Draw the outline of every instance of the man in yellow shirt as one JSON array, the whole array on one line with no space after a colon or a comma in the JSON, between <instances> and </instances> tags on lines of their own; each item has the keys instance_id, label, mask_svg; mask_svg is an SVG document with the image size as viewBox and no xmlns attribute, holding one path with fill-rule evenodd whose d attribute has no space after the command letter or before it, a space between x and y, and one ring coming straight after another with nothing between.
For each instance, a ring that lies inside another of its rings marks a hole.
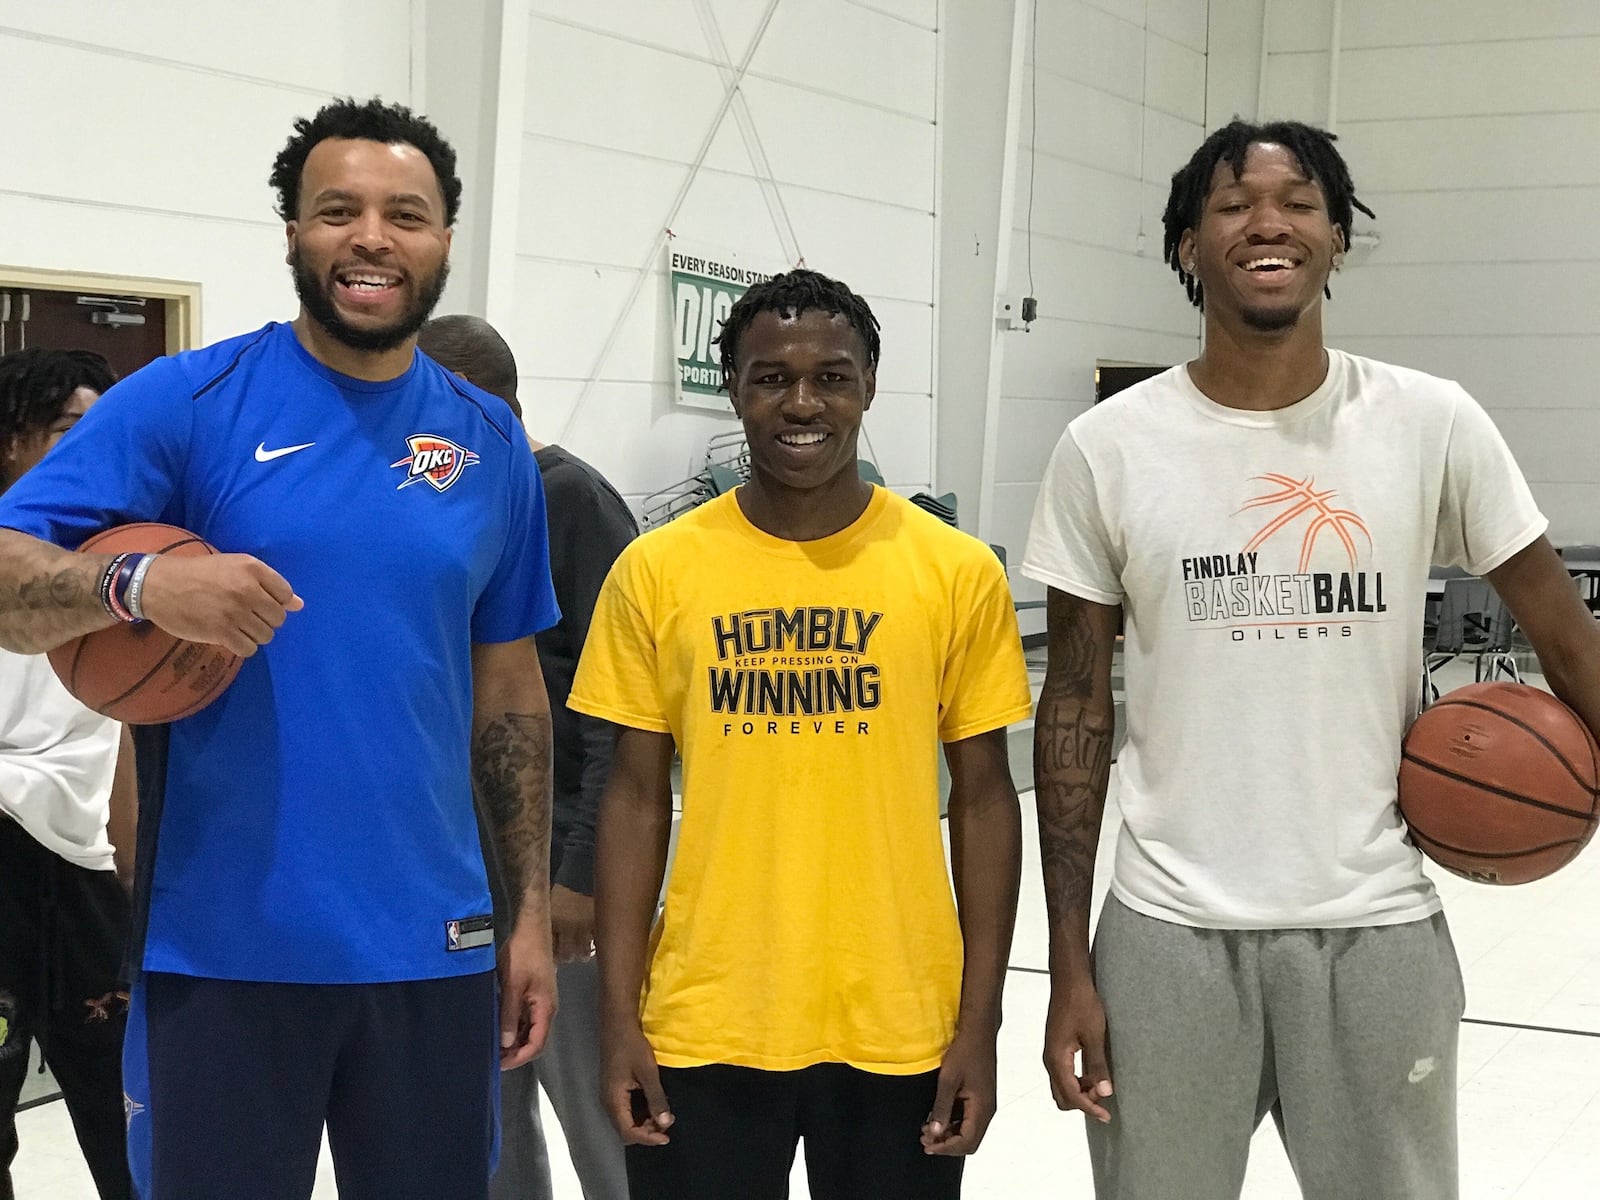
<instances>
[{"instance_id":1,"label":"man in yellow shirt","mask_svg":"<svg viewBox=\"0 0 1600 1200\"><path fill-rule=\"evenodd\" d=\"M812 1197L926 1200L959 1196L962 1156L975 1150L995 1109L995 1038L1019 881L1020 816L1006 757L1005 725L1028 715L1030 694L1005 570L987 547L858 476L855 444L875 391L880 336L869 306L841 283L800 269L751 288L726 317L719 340L727 388L750 444L751 481L629 545L615 564L597 605L569 706L624 726L600 814L597 889L604 1090L625 1142L634 1199L756 1200L784 1196L797 1142L804 1138ZM672 879L652 930L672 819L670 770L675 744L683 755L683 815ZM950 767L951 888L941 839L936 753L941 742Z\"/></svg>"}]
</instances>

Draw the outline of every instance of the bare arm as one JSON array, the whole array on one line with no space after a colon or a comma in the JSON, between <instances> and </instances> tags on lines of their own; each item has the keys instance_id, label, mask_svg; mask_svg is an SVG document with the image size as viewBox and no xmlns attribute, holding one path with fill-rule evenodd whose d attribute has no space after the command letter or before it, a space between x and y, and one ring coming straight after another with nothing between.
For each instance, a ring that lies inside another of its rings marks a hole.
<instances>
[{"instance_id":1,"label":"bare arm","mask_svg":"<svg viewBox=\"0 0 1600 1200\"><path fill-rule=\"evenodd\" d=\"M1486 575L1532 644L1551 690L1583 719L1600 739L1600 626L1582 601L1575 584L1548 540L1542 537Z\"/></svg>"},{"instance_id":2,"label":"bare arm","mask_svg":"<svg viewBox=\"0 0 1600 1200\"><path fill-rule=\"evenodd\" d=\"M548 699L533 639L503 643L474 645L472 653L474 699L471 771L505 870L507 891L518 920L528 915L547 921L552 782L551 722Z\"/></svg>"},{"instance_id":3,"label":"bare arm","mask_svg":"<svg viewBox=\"0 0 1600 1200\"><path fill-rule=\"evenodd\" d=\"M472 649L474 702L471 758L473 779L502 864L514 922L501 963L501 1067L510 1070L529 1061L542 1049L556 1010L555 966L552 955L549 903L549 853L551 832L552 756L550 710L534 642L531 637L507 643L475 644Z\"/></svg>"},{"instance_id":4,"label":"bare arm","mask_svg":"<svg viewBox=\"0 0 1600 1200\"><path fill-rule=\"evenodd\" d=\"M1050 588L1047 605L1048 664L1035 725L1035 785L1050 941L1051 976L1067 982L1087 977L1089 938L1088 922L1096 854L1108 784L1114 729L1114 708L1111 690L1111 664L1120 610Z\"/></svg>"},{"instance_id":5,"label":"bare arm","mask_svg":"<svg viewBox=\"0 0 1600 1200\"><path fill-rule=\"evenodd\" d=\"M121 727L118 753L109 800L108 839L112 842L116 876L125 889L132 890L137 834L138 802L134 745L129 725Z\"/></svg>"},{"instance_id":6,"label":"bare arm","mask_svg":"<svg viewBox=\"0 0 1600 1200\"><path fill-rule=\"evenodd\" d=\"M1021 850L1020 809L1007 758L1006 732L1004 728L945 745L952 781L949 805L949 826L954 884L963 939L964 956L959 1025L993 1033L1000 1024L1000 1003L1014 927L1020 878Z\"/></svg>"},{"instance_id":7,"label":"bare arm","mask_svg":"<svg viewBox=\"0 0 1600 1200\"><path fill-rule=\"evenodd\" d=\"M272 638L289 613L304 606L287 581L259 560L243 554L216 554L190 558L162 556L151 567L144 586L144 612L155 625L181 639L223 645L237 655L248 656ZM19 653L43 653L71 639L116 624L101 604L98 584L112 556L73 553L14 530L0 529L0 645Z\"/></svg>"},{"instance_id":8,"label":"bare arm","mask_svg":"<svg viewBox=\"0 0 1600 1200\"><path fill-rule=\"evenodd\" d=\"M934 1105L923 1138L924 1147L934 1154L967 1154L977 1150L996 1107L996 1042L1001 1016L1001 998L1014 927L1020 881L1021 849L1020 809L1008 761L1006 730L1002 728L945 745L952 781L949 808L949 831L954 884L963 939L964 964L956 1036L942 1064ZM959 1120L952 1121L956 1099L962 1101Z\"/></svg>"},{"instance_id":9,"label":"bare arm","mask_svg":"<svg viewBox=\"0 0 1600 1200\"><path fill-rule=\"evenodd\" d=\"M665 870L672 816L670 771L675 746L671 735L623 727L601 803L596 861L596 939L601 988L603 1099L624 1140L642 1144L665 1144L671 1119L653 1055L640 1027L639 1001L646 968L648 939ZM633 1093L642 1093L648 1115L637 1121L633 1114Z\"/></svg>"},{"instance_id":10,"label":"bare arm","mask_svg":"<svg viewBox=\"0 0 1600 1200\"><path fill-rule=\"evenodd\" d=\"M116 623L102 606L97 592L100 578L110 560L110 555L78 555L15 530L0 529L0 646L21 654L40 654L71 639Z\"/></svg>"},{"instance_id":11,"label":"bare arm","mask_svg":"<svg viewBox=\"0 0 1600 1200\"><path fill-rule=\"evenodd\" d=\"M1091 602L1052 588L1047 601L1048 665L1035 725L1035 789L1049 931L1049 959L1052 992L1046 1034L1045 1059L1058 1107L1079 1107L1102 1121L1110 1118L1094 1099L1111 1095L1104 1058L1104 1017L1094 985L1090 961L1089 919L1096 856L1109 778L1114 734L1111 664L1121 609ZM1074 1055L1083 1052L1084 1075L1074 1074Z\"/></svg>"}]
</instances>

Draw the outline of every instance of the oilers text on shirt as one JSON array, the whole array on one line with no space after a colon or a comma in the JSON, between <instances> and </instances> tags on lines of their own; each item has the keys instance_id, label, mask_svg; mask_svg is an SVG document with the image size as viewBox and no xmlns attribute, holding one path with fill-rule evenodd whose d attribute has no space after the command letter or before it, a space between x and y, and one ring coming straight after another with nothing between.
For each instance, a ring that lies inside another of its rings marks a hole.
<instances>
[{"instance_id":1,"label":"oilers text on shirt","mask_svg":"<svg viewBox=\"0 0 1600 1200\"><path fill-rule=\"evenodd\" d=\"M883 619L883 613L836 606L802 606L788 609L771 608L753 609L712 617L711 631L718 664L708 667L711 712L750 719L724 721L723 736L773 736L868 735L871 723L859 715L876 710L882 702L880 668L867 658L870 642Z\"/></svg>"},{"instance_id":2,"label":"oilers text on shirt","mask_svg":"<svg viewBox=\"0 0 1600 1200\"><path fill-rule=\"evenodd\" d=\"M1226 629L1234 642L1265 640L1316 640L1352 637L1356 621L1378 619L1387 612L1382 571L1269 573L1258 571L1258 553L1253 552L1184 556L1181 564L1187 619L1209 629Z\"/></svg>"}]
</instances>

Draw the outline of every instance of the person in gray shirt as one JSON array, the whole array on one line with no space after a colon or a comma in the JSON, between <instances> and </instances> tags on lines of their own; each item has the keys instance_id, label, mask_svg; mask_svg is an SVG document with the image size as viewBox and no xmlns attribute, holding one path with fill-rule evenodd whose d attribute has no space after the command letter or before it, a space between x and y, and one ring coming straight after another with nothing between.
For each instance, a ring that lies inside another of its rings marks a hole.
<instances>
[{"instance_id":1,"label":"person in gray shirt","mask_svg":"<svg viewBox=\"0 0 1600 1200\"><path fill-rule=\"evenodd\" d=\"M554 1195L537 1094L542 1085L556 1111L586 1200L626 1200L628 1193L622 1149L599 1093L598 985L593 953L593 875L596 813L616 742L614 725L567 709L566 705L598 592L616 557L638 531L626 502L596 469L558 445L542 445L530 438L546 495L551 575L562 615L558 624L535 638L551 706L554 750L554 792L550 906L560 1005L545 1051L533 1063L502 1075L502 1147L499 1167L491 1183L491 1200L543 1200ZM452 314L429 321L420 331L418 348L445 367L506 402L521 419L515 356L498 332L482 318Z\"/></svg>"}]
</instances>

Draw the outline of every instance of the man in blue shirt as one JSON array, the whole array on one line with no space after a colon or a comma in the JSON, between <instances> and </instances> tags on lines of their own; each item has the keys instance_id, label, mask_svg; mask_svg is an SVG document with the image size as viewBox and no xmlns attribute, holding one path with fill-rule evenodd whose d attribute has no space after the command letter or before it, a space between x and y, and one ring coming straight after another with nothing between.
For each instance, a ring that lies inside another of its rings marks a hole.
<instances>
[{"instance_id":1,"label":"man in blue shirt","mask_svg":"<svg viewBox=\"0 0 1600 1200\"><path fill-rule=\"evenodd\" d=\"M495 1149L497 1066L518 1067L539 1051L556 1007L548 902L551 719L532 636L559 618L548 571L543 497L531 451L505 406L415 352L416 333L441 294L460 191L453 152L428 121L379 101L338 101L299 123L273 169L300 308L296 320L155 363L112 389L45 462L0 500L0 646L31 654L129 617L248 657L236 680L211 707L140 738L142 809L135 905L135 983L124 1069L130 1157L138 1192L148 1200L309 1196L325 1123L343 1197L485 1197ZM119 559L66 553L98 529L140 520L165 521L197 532L223 552L204 558ZM474 787L490 822L516 911L497 971L488 885L474 817Z\"/></svg>"}]
</instances>

